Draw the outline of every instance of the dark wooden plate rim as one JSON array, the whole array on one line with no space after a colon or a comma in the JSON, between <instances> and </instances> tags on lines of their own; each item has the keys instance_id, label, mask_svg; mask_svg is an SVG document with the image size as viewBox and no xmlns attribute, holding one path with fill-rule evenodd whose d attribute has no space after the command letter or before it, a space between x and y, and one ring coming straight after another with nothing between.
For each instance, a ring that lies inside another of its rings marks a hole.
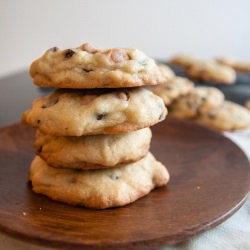
<instances>
[{"instance_id":1,"label":"dark wooden plate rim","mask_svg":"<svg viewBox=\"0 0 250 250\"><path fill-rule=\"evenodd\" d=\"M221 223L237 211L243 204L247 198L249 191L250 176L248 159L238 146L221 134L190 121L179 120L170 116L165 121L153 127L153 137L151 150L157 159L165 164L170 171L171 179L169 185L155 190L147 196L125 207L109 209L100 211L70 206L52 201L46 197L34 194L31 190L31 186L27 182L27 174L30 162L34 156L32 145L34 141L35 130L20 123L11 125L0 129L0 230L13 237L36 244L63 249L125 249L149 249L180 242L212 228Z\"/></svg>"}]
</instances>

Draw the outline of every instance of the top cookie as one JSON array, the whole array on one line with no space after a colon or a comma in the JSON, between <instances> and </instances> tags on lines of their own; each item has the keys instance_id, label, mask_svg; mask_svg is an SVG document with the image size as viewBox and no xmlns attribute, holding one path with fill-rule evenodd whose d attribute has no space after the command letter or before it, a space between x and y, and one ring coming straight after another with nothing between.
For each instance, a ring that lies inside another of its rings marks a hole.
<instances>
[{"instance_id":1,"label":"top cookie","mask_svg":"<svg viewBox=\"0 0 250 250\"><path fill-rule=\"evenodd\" d=\"M43 55L31 64L30 70L30 74L35 84L39 86L44 86L60 88L114 88L129 87L160 84L166 81L168 76L168 72L159 69L154 60L145 55L144 53L135 48L124 48L102 49L96 47L90 44L86 43L77 48L63 50L56 47L47 50L44 55Z\"/></svg>"}]
</instances>

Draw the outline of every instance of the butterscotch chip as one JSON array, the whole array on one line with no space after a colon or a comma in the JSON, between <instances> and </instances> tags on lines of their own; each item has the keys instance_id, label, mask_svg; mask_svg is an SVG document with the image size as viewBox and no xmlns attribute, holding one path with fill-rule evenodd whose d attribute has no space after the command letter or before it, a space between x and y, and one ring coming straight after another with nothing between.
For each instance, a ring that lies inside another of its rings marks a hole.
<instances>
[{"instance_id":1,"label":"butterscotch chip","mask_svg":"<svg viewBox=\"0 0 250 250\"><path fill-rule=\"evenodd\" d=\"M221 106L206 113L200 114L197 118L196 120L201 123L208 126L212 127L218 130L225 131L232 131L246 128L250 126L250 114L249 110L242 106L238 104L229 101L225 101Z\"/></svg>"},{"instance_id":2,"label":"butterscotch chip","mask_svg":"<svg viewBox=\"0 0 250 250\"><path fill-rule=\"evenodd\" d=\"M58 136L46 135L38 131L36 136L36 140L34 145L36 154L38 155L46 161L48 165L60 168L91 169L98 168L102 169L103 168L113 167L127 163L136 161L144 157L148 152L152 135L150 128L145 128L130 133L113 135L99 135L81 136L77 137L73 136L66 136L68 137Z\"/></svg>"},{"instance_id":3,"label":"butterscotch chip","mask_svg":"<svg viewBox=\"0 0 250 250\"><path fill-rule=\"evenodd\" d=\"M146 88L152 91L152 92L162 98L166 106L169 106L173 101L181 96L186 95L194 88L194 83L190 80L186 78L182 77L175 77L165 83L153 86L149 86Z\"/></svg>"},{"instance_id":4,"label":"butterscotch chip","mask_svg":"<svg viewBox=\"0 0 250 250\"><path fill-rule=\"evenodd\" d=\"M36 156L31 165L29 173L29 178L32 184L34 192L46 195L52 199L61 202L74 205L80 205L91 208L100 209L122 206L133 202L149 193L154 188L166 185L169 180L169 174L166 168L149 153L148 155L139 161L122 167L98 170L85 170L59 169L48 166L39 156Z\"/></svg>"},{"instance_id":5,"label":"butterscotch chip","mask_svg":"<svg viewBox=\"0 0 250 250\"><path fill-rule=\"evenodd\" d=\"M227 84L231 84L235 83L236 79L236 74L235 70L230 67L214 62L203 62L201 61L194 64L189 68L187 72L189 76L189 77L197 79L203 81L210 81L216 83Z\"/></svg>"},{"instance_id":6,"label":"butterscotch chip","mask_svg":"<svg viewBox=\"0 0 250 250\"><path fill-rule=\"evenodd\" d=\"M151 126L165 119L167 112L164 103L161 98L155 95L150 91L143 88L131 88L127 89L107 89L85 90L60 89L45 97L36 99L33 103L32 109L23 113L22 120L23 122L39 129L42 133L58 136L79 136L91 134L114 134L125 133Z\"/></svg>"},{"instance_id":7,"label":"butterscotch chip","mask_svg":"<svg viewBox=\"0 0 250 250\"><path fill-rule=\"evenodd\" d=\"M131 87L147 85L154 85L167 81L167 72L160 70L153 59L152 59L136 48L124 48L102 49L87 43L76 48L63 50L55 47L46 51L45 54L32 63L30 69L30 74L35 84L39 86L46 86L60 88L112 88Z\"/></svg>"},{"instance_id":8,"label":"butterscotch chip","mask_svg":"<svg viewBox=\"0 0 250 250\"><path fill-rule=\"evenodd\" d=\"M206 113L211 110L220 106L221 106L224 100L224 95L219 89L212 87L196 87L186 95L178 98L169 106L169 112L178 117L183 118L194 118L198 115L202 113Z\"/></svg>"}]
</instances>

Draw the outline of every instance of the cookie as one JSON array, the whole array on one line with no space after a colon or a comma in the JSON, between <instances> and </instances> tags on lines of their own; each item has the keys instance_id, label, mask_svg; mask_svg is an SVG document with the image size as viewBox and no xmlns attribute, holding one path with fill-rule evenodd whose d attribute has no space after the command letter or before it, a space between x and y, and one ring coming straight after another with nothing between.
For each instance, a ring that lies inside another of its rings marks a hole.
<instances>
[{"instance_id":1,"label":"cookie","mask_svg":"<svg viewBox=\"0 0 250 250\"><path fill-rule=\"evenodd\" d=\"M240 72L250 73L250 62L246 62L238 61L233 59L227 58L219 58L215 60L217 61L215 62L221 63L219 64L225 65L231 67L237 71Z\"/></svg>"},{"instance_id":2,"label":"cookie","mask_svg":"<svg viewBox=\"0 0 250 250\"><path fill-rule=\"evenodd\" d=\"M184 96L182 96L178 98L168 107L169 109L169 113L171 113L176 116L182 118L195 118L198 114L202 113L206 113L212 109L216 108L222 105L222 104L224 100L224 95L219 89L212 87L195 87L191 92Z\"/></svg>"},{"instance_id":3,"label":"cookie","mask_svg":"<svg viewBox=\"0 0 250 250\"><path fill-rule=\"evenodd\" d=\"M88 169L113 167L136 161L144 157L148 152L150 145L152 134L150 128L145 128L130 133L113 135L95 135L74 137L72 136L62 137L46 135L38 131L36 137L34 146L36 154L45 160L47 164L54 167L63 168Z\"/></svg>"},{"instance_id":4,"label":"cookie","mask_svg":"<svg viewBox=\"0 0 250 250\"><path fill-rule=\"evenodd\" d=\"M52 199L61 202L74 205L81 205L89 208L102 209L112 207L124 206L148 194L153 189L157 187L164 186L169 180L169 174L165 167L159 162L149 153L146 157L134 163L121 167L98 170L85 170L63 169L59 169L51 167L37 155L31 165L29 173L29 178L32 184L34 192L46 195Z\"/></svg>"},{"instance_id":5,"label":"cookie","mask_svg":"<svg viewBox=\"0 0 250 250\"><path fill-rule=\"evenodd\" d=\"M161 71L165 73L163 74L167 74L167 78L168 78L167 82L171 80L175 78L176 76L175 72L168 66L164 64L159 63L158 66ZM165 84L166 82L162 83Z\"/></svg>"},{"instance_id":6,"label":"cookie","mask_svg":"<svg viewBox=\"0 0 250 250\"><path fill-rule=\"evenodd\" d=\"M65 89L59 89L45 97L36 99L33 103L32 109L24 112L22 118L23 122L39 129L42 133L58 136L78 136L92 134L113 134L126 133L151 126L165 119L167 112L164 103L161 98L155 95L150 91L140 87L136 88L122 89L95 89L87 90Z\"/></svg>"},{"instance_id":7,"label":"cookie","mask_svg":"<svg viewBox=\"0 0 250 250\"><path fill-rule=\"evenodd\" d=\"M246 108L250 110L250 99L248 99L247 101L246 99L245 106Z\"/></svg>"},{"instance_id":8,"label":"cookie","mask_svg":"<svg viewBox=\"0 0 250 250\"><path fill-rule=\"evenodd\" d=\"M55 47L48 50L44 54L30 65L30 74L35 84L39 86L46 86L60 88L110 88L133 87L138 86L158 84L167 81L167 72L159 69L154 60L150 58L141 51L135 48L120 48L104 49L98 48L90 44L86 43L79 47L63 50Z\"/></svg>"},{"instance_id":9,"label":"cookie","mask_svg":"<svg viewBox=\"0 0 250 250\"><path fill-rule=\"evenodd\" d=\"M194 83L190 80L186 78L182 77L176 77L166 82L166 83L153 86L149 86L146 88L152 91L152 92L162 98L166 106L169 106L174 100L183 95L185 95L189 93L194 87Z\"/></svg>"},{"instance_id":10,"label":"cookie","mask_svg":"<svg viewBox=\"0 0 250 250\"><path fill-rule=\"evenodd\" d=\"M190 68L191 66L197 62L197 60L194 56L183 54L179 54L175 56L174 55L171 59L170 57L170 64L178 66L186 70Z\"/></svg>"},{"instance_id":11,"label":"cookie","mask_svg":"<svg viewBox=\"0 0 250 250\"><path fill-rule=\"evenodd\" d=\"M195 119L199 122L203 124L221 131L232 131L246 128L250 126L250 114L249 110L242 106L238 104L229 101L225 101L221 106L208 112L208 113L201 114Z\"/></svg>"},{"instance_id":12,"label":"cookie","mask_svg":"<svg viewBox=\"0 0 250 250\"><path fill-rule=\"evenodd\" d=\"M188 70L187 73L189 77L197 79L201 81L207 81L216 83L227 84L231 84L235 83L236 79L236 74L235 70L230 67L214 62L201 62L193 64Z\"/></svg>"}]
</instances>

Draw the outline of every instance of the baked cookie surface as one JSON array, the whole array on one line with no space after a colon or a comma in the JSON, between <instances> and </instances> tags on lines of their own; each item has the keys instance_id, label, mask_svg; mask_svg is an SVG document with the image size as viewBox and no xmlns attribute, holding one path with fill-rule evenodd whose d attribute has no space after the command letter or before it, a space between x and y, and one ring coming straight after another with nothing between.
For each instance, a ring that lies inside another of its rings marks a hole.
<instances>
[{"instance_id":1,"label":"baked cookie surface","mask_svg":"<svg viewBox=\"0 0 250 250\"><path fill-rule=\"evenodd\" d=\"M42 133L58 136L78 136L92 134L114 134L125 133L151 126L165 119L167 112L163 100L159 97L155 95L150 91L139 87L140 88L117 89L97 89L85 90L59 89L45 97L36 99L32 105L32 109L24 112L22 118L23 122L39 129Z\"/></svg>"},{"instance_id":2,"label":"baked cookie surface","mask_svg":"<svg viewBox=\"0 0 250 250\"><path fill-rule=\"evenodd\" d=\"M48 50L39 58L31 64L30 70L30 74L35 84L41 86L46 86L60 88L110 88L131 87L158 84L167 81L167 72L159 69L154 60L147 56L141 51L135 48L122 48L104 49L98 48L90 44L86 43L79 47L71 49L62 50L55 47Z\"/></svg>"},{"instance_id":3,"label":"baked cookie surface","mask_svg":"<svg viewBox=\"0 0 250 250\"><path fill-rule=\"evenodd\" d=\"M250 62L245 62L236 60L229 58L220 58L216 59L216 62L220 63L220 64L228 66L234 68L236 71L241 72L250 73Z\"/></svg>"},{"instance_id":4,"label":"baked cookie surface","mask_svg":"<svg viewBox=\"0 0 250 250\"><path fill-rule=\"evenodd\" d=\"M175 72L167 65L160 63L158 63L158 68L159 66L160 71L164 72L164 74L167 74L168 81L169 81L175 78L176 76Z\"/></svg>"},{"instance_id":5,"label":"baked cookie surface","mask_svg":"<svg viewBox=\"0 0 250 250\"><path fill-rule=\"evenodd\" d=\"M143 129L124 134L110 135L99 135L81 136L77 137L73 136L61 137L58 136L46 135L38 131L36 137L35 143L34 145L36 154L38 155L46 161L48 165L55 167L62 168L89 169L100 169L109 167L113 167L127 163L136 161L144 157L148 152L150 145L152 134L150 128L145 128Z\"/></svg>"},{"instance_id":6,"label":"baked cookie surface","mask_svg":"<svg viewBox=\"0 0 250 250\"><path fill-rule=\"evenodd\" d=\"M32 184L34 192L46 195L52 199L58 201L74 205L81 205L89 208L102 209L110 207L116 207L125 205L131 203L140 198L148 194L153 189L165 185L169 180L169 174L166 168L149 153L148 155L139 161L120 168L115 168L99 170L83 170L61 169L54 168L49 166L38 156L35 157L31 165L29 173L29 178Z\"/></svg>"},{"instance_id":7,"label":"baked cookie surface","mask_svg":"<svg viewBox=\"0 0 250 250\"><path fill-rule=\"evenodd\" d=\"M197 62L197 60L194 56L185 54L180 54L176 55L171 58L170 59L170 63L174 65L178 66L186 70L190 68L191 66Z\"/></svg>"},{"instance_id":8,"label":"baked cookie surface","mask_svg":"<svg viewBox=\"0 0 250 250\"><path fill-rule=\"evenodd\" d=\"M250 126L250 111L246 108L238 104L229 101L225 101L221 106L206 113L202 114L201 114L195 119L199 122L205 125L207 125L221 131L232 131L246 128Z\"/></svg>"},{"instance_id":9,"label":"baked cookie surface","mask_svg":"<svg viewBox=\"0 0 250 250\"><path fill-rule=\"evenodd\" d=\"M235 83L236 79L236 74L235 70L228 66L219 64L220 63L212 62L205 62L201 61L194 64L189 68L187 72L189 76L189 77L197 79L203 81L207 81L217 83L227 84L231 84Z\"/></svg>"},{"instance_id":10,"label":"baked cookie surface","mask_svg":"<svg viewBox=\"0 0 250 250\"><path fill-rule=\"evenodd\" d=\"M202 113L206 113L212 109L216 108L222 105L222 104L224 100L224 95L219 89L212 87L195 87L193 90L186 95L180 97L173 102L169 107L169 112L178 117L183 118L195 118L198 114Z\"/></svg>"},{"instance_id":11,"label":"baked cookie surface","mask_svg":"<svg viewBox=\"0 0 250 250\"><path fill-rule=\"evenodd\" d=\"M166 82L166 83L153 86L149 86L146 88L152 91L152 92L162 98L166 106L170 105L175 99L183 95L185 95L189 93L194 87L194 83L190 80L186 78L182 77L175 77Z\"/></svg>"}]
</instances>

